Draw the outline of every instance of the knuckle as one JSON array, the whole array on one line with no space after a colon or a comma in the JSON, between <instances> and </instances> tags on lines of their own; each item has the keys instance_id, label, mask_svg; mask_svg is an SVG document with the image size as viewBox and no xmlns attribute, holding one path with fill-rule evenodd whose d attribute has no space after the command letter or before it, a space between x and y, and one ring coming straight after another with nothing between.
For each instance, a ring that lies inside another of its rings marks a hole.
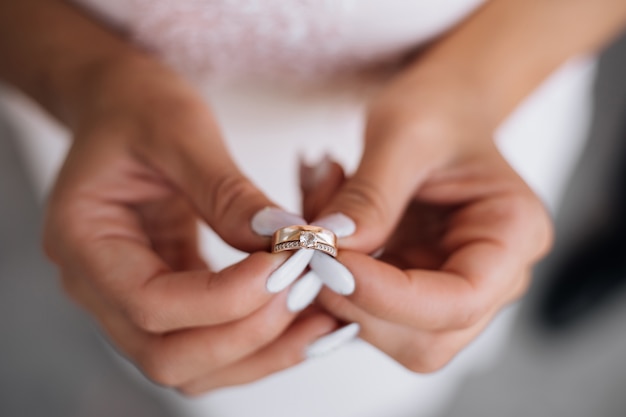
<instances>
[{"instance_id":1,"label":"knuckle","mask_svg":"<svg viewBox=\"0 0 626 417\"><path fill-rule=\"evenodd\" d=\"M288 324L290 320L287 316L278 315L271 311L267 311L266 313L262 313L257 319L250 322L246 330L246 341L248 345L256 347L265 346L281 334L284 329Z\"/></svg>"},{"instance_id":2,"label":"knuckle","mask_svg":"<svg viewBox=\"0 0 626 417\"><path fill-rule=\"evenodd\" d=\"M248 316L262 306L259 300L258 294L251 291L241 292L240 291L241 298L237 300L233 299L233 301L229 304L228 309L224 314L223 319L226 321L230 321L242 319Z\"/></svg>"},{"instance_id":3,"label":"knuckle","mask_svg":"<svg viewBox=\"0 0 626 417\"><path fill-rule=\"evenodd\" d=\"M402 358L401 363L408 369L414 372L422 374L427 374L434 373L443 369L455 356L455 352L453 352L439 340L438 336L432 336L433 338L430 342L425 345L422 345L422 349L418 349L414 350L409 354Z\"/></svg>"},{"instance_id":4,"label":"knuckle","mask_svg":"<svg viewBox=\"0 0 626 417\"><path fill-rule=\"evenodd\" d=\"M206 196L206 202L212 216L216 219L222 219L230 213L238 209L238 203L246 196L254 192L254 188L250 182L238 173L228 173L214 180L213 185Z\"/></svg>"},{"instance_id":5,"label":"knuckle","mask_svg":"<svg viewBox=\"0 0 626 417\"><path fill-rule=\"evenodd\" d=\"M180 368L175 362L170 354L161 342L152 342L144 348L138 360L138 364L148 378L157 384L162 386L175 388L183 385L187 381Z\"/></svg>"},{"instance_id":6,"label":"knuckle","mask_svg":"<svg viewBox=\"0 0 626 417\"><path fill-rule=\"evenodd\" d=\"M261 325L257 325L250 328L247 338L249 344L253 346L262 346L266 344L271 341L278 332L274 325L270 324L265 324Z\"/></svg>"},{"instance_id":7,"label":"knuckle","mask_svg":"<svg viewBox=\"0 0 626 417\"><path fill-rule=\"evenodd\" d=\"M515 196L510 196L504 212L508 214L506 219L516 226L515 231L521 236L527 236L527 242L528 252L532 254L533 260L537 260L546 255L549 251L553 244L554 238L554 228L553 223L547 209L531 190L525 190L525 192Z\"/></svg>"},{"instance_id":8,"label":"knuckle","mask_svg":"<svg viewBox=\"0 0 626 417\"><path fill-rule=\"evenodd\" d=\"M477 325L487 313L488 309L487 305L477 293L472 292L472 294L467 296L463 301L461 301L455 310L454 328L461 329L466 329Z\"/></svg>"},{"instance_id":9,"label":"knuckle","mask_svg":"<svg viewBox=\"0 0 626 417\"><path fill-rule=\"evenodd\" d=\"M429 374L437 372L441 370L452 360L453 356L446 354L432 352L427 354L420 358L414 360L408 364L408 368L415 372L426 374Z\"/></svg>"},{"instance_id":10,"label":"knuckle","mask_svg":"<svg viewBox=\"0 0 626 417\"><path fill-rule=\"evenodd\" d=\"M146 305L135 302L125 308L125 314L134 325L141 330L146 332L156 334L161 333L167 330L162 315L158 314L159 309L153 309Z\"/></svg>"},{"instance_id":11,"label":"knuckle","mask_svg":"<svg viewBox=\"0 0 626 417\"><path fill-rule=\"evenodd\" d=\"M282 354L277 357L271 367L270 372L277 372L291 367L296 365L300 363L304 360L303 356L300 350L296 349L288 349L290 350L283 351Z\"/></svg>"},{"instance_id":12,"label":"knuckle","mask_svg":"<svg viewBox=\"0 0 626 417\"><path fill-rule=\"evenodd\" d=\"M365 207L369 213L370 221L376 222L372 224L385 224L388 220L388 214L390 211L387 200L376 185L366 179L358 177L354 177L344 188L342 192L343 203L354 210L362 212Z\"/></svg>"}]
</instances>

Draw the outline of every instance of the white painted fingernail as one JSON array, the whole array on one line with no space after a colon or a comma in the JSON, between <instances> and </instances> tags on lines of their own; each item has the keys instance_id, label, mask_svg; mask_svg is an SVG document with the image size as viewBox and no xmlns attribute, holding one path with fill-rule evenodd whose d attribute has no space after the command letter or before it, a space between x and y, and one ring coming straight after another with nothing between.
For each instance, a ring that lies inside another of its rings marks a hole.
<instances>
[{"instance_id":1,"label":"white painted fingernail","mask_svg":"<svg viewBox=\"0 0 626 417\"><path fill-rule=\"evenodd\" d=\"M302 217L275 207L265 207L256 213L251 220L251 227L254 232L262 236L272 236L275 231L283 227L294 225L307 225L306 221Z\"/></svg>"},{"instance_id":2,"label":"white painted fingernail","mask_svg":"<svg viewBox=\"0 0 626 417\"><path fill-rule=\"evenodd\" d=\"M266 283L266 289L271 293L277 293L283 290L293 283L297 279L307 266L316 251L313 249L299 249L269 276Z\"/></svg>"},{"instance_id":3,"label":"white painted fingernail","mask_svg":"<svg viewBox=\"0 0 626 417\"><path fill-rule=\"evenodd\" d=\"M312 223L314 225L322 227L331 230L336 236L340 238L347 237L355 233L356 229L356 224L351 218L346 215L342 213L335 213L324 217Z\"/></svg>"},{"instance_id":4,"label":"white painted fingernail","mask_svg":"<svg viewBox=\"0 0 626 417\"><path fill-rule=\"evenodd\" d=\"M347 268L334 258L317 250L310 261L310 269L314 270L323 283L336 293L343 295L349 295L353 293L355 289L355 281L353 275Z\"/></svg>"},{"instance_id":5,"label":"white painted fingernail","mask_svg":"<svg viewBox=\"0 0 626 417\"><path fill-rule=\"evenodd\" d=\"M314 271L310 271L301 278L297 280L289 291L287 299L287 306L289 311L293 312L297 312L302 310L311 304L322 288L322 282Z\"/></svg>"},{"instance_id":6,"label":"white painted fingernail","mask_svg":"<svg viewBox=\"0 0 626 417\"><path fill-rule=\"evenodd\" d=\"M360 330L360 325L357 323L352 323L327 335L321 337L312 343L306 348L305 353L306 357L309 359L325 355L335 350L356 338Z\"/></svg>"}]
</instances>

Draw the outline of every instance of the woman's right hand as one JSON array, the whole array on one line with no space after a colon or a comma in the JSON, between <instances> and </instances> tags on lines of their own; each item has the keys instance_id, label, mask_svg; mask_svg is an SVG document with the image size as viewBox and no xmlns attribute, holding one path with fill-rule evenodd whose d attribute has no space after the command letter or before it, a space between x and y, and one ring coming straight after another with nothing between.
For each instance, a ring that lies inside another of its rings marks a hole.
<instances>
[{"instance_id":1,"label":"woman's right hand","mask_svg":"<svg viewBox=\"0 0 626 417\"><path fill-rule=\"evenodd\" d=\"M192 395L218 387L249 382L302 361L306 345L336 327L336 321L325 313L311 312L297 317L286 309L285 294L272 295L264 288L267 277L284 263L288 255L256 252L237 264L218 273L211 272L198 253L197 222L204 221L228 243L247 252L267 249L268 242L251 231L250 220L256 212L272 203L242 175L229 156L207 106L182 79L168 69L147 58L133 58L99 70L85 95L87 104L75 124L74 141L49 200L45 234L45 250L60 269L65 290L81 305L93 314L118 349L154 381Z\"/></svg>"}]
</instances>

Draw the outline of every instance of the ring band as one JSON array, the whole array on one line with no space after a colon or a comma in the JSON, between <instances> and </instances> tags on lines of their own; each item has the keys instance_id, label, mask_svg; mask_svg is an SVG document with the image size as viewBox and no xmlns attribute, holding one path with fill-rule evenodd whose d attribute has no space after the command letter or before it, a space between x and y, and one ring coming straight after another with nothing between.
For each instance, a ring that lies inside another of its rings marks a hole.
<instances>
[{"instance_id":1,"label":"ring band","mask_svg":"<svg viewBox=\"0 0 626 417\"><path fill-rule=\"evenodd\" d=\"M303 248L319 250L334 257L337 255L336 236L332 231L321 227L305 225L295 225L279 229L273 234L272 243L272 252L274 253L289 250L295 250Z\"/></svg>"}]
</instances>

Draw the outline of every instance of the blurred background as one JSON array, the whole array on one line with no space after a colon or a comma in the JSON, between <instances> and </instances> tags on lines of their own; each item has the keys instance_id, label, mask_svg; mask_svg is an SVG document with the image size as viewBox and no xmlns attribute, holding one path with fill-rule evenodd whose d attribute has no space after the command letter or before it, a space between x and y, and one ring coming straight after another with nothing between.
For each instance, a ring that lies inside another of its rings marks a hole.
<instances>
[{"instance_id":1,"label":"blurred background","mask_svg":"<svg viewBox=\"0 0 626 417\"><path fill-rule=\"evenodd\" d=\"M488 366L457 381L444 407L432 417L457 416L622 416L626 414L626 284L626 243L608 236L625 223L619 216L625 200L626 180L621 187L617 179L626 163L626 121L626 37L622 37L600 57L592 99L593 117L584 149L556 215L557 235L555 250L537 269L534 285L521 303L521 311L501 350ZM62 417L127 416L180 416L170 393L146 383L132 368L121 361L98 333L90 319L66 299L59 287L56 272L42 254L40 239L43 213L37 184L33 183L28 167L33 161L25 157L19 132L11 128L11 113L0 109L0 417L58 416ZM414 415L425 415L417 409Z\"/></svg>"}]
</instances>

